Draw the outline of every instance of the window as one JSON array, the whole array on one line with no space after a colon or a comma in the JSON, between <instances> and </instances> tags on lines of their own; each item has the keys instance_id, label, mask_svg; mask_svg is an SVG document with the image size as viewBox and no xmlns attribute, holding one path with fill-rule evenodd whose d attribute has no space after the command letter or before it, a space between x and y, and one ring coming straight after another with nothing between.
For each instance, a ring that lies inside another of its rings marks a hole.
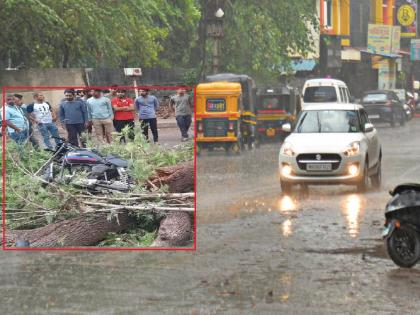
<instances>
[{"instance_id":1,"label":"window","mask_svg":"<svg viewBox=\"0 0 420 315\"><path fill-rule=\"evenodd\" d=\"M313 87L308 87L305 89L304 96L304 102L311 103L335 102L337 101L337 96L335 87L331 86L315 86Z\"/></svg>"},{"instance_id":2,"label":"window","mask_svg":"<svg viewBox=\"0 0 420 315\"><path fill-rule=\"evenodd\" d=\"M341 102L345 102L345 96L344 98L343 88L339 87L340 95L340 100Z\"/></svg>"},{"instance_id":3,"label":"window","mask_svg":"<svg viewBox=\"0 0 420 315\"><path fill-rule=\"evenodd\" d=\"M362 101L365 102L383 102L387 101L387 94L385 93L375 93L373 94L368 94L364 96Z\"/></svg>"},{"instance_id":4,"label":"window","mask_svg":"<svg viewBox=\"0 0 420 315\"><path fill-rule=\"evenodd\" d=\"M323 0L324 14L324 25L322 25L326 28L332 28L332 0Z\"/></svg>"},{"instance_id":5,"label":"window","mask_svg":"<svg viewBox=\"0 0 420 315\"><path fill-rule=\"evenodd\" d=\"M346 91L348 101L349 103L352 102L352 98L351 97L348 89L346 87L345 89L345 93Z\"/></svg>"}]
</instances>

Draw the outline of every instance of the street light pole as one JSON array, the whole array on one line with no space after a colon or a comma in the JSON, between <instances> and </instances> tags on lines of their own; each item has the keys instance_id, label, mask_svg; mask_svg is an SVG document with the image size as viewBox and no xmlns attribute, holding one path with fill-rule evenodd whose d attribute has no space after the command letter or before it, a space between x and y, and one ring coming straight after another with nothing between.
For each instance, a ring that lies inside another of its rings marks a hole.
<instances>
[{"instance_id":1,"label":"street light pole","mask_svg":"<svg viewBox=\"0 0 420 315\"><path fill-rule=\"evenodd\" d=\"M220 59L220 53L221 39L224 35L223 28L223 21L222 19L224 15L224 11L220 8L214 13L214 16L208 26L207 33L209 37L213 38L213 48L212 69L214 74L219 73Z\"/></svg>"}]
</instances>

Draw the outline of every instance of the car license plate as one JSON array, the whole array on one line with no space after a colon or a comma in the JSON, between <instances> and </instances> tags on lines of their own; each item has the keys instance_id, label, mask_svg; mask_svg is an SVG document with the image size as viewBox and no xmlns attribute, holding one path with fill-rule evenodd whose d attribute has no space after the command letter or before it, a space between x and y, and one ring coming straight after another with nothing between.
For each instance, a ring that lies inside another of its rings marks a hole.
<instances>
[{"instance_id":1,"label":"car license plate","mask_svg":"<svg viewBox=\"0 0 420 315\"><path fill-rule=\"evenodd\" d=\"M332 166L331 163L318 163L316 164L307 164L306 169L306 170L311 171L328 171L332 170Z\"/></svg>"},{"instance_id":2,"label":"car license plate","mask_svg":"<svg viewBox=\"0 0 420 315\"><path fill-rule=\"evenodd\" d=\"M376 119L380 118L380 115L368 115L368 118L371 119Z\"/></svg>"},{"instance_id":3,"label":"car license plate","mask_svg":"<svg viewBox=\"0 0 420 315\"><path fill-rule=\"evenodd\" d=\"M275 129L273 128L269 128L268 130L267 128L266 135L270 137L271 137L275 135Z\"/></svg>"}]
</instances>

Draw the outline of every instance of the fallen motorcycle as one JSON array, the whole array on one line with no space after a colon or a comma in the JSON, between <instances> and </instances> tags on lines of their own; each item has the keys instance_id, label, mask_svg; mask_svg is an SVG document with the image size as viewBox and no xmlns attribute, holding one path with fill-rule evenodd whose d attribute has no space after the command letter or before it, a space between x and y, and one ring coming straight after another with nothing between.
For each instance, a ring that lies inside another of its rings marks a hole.
<instances>
[{"instance_id":1,"label":"fallen motorcycle","mask_svg":"<svg viewBox=\"0 0 420 315\"><path fill-rule=\"evenodd\" d=\"M85 188L91 191L102 192L110 192L114 191L125 192L129 191L133 186L132 180L127 172L128 162L118 157L112 155L102 156L98 151L91 149L80 148L73 145L66 141L66 139L58 138L63 142L54 150L52 150L53 154L34 175L40 176L44 184L47 185L52 182L71 184L78 188Z\"/></svg>"},{"instance_id":2,"label":"fallen motorcycle","mask_svg":"<svg viewBox=\"0 0 420 315\"><path fill-rule=\"evenodd\" d=\"M404 184L396 187L390 193L392 198L386 206L385 215L386 220L384 229L382 235L385 240L385 243L388 254L394 263L403 268L409 268L415 265L420 258L420 184Z\"/></svg>"}]
</instances>

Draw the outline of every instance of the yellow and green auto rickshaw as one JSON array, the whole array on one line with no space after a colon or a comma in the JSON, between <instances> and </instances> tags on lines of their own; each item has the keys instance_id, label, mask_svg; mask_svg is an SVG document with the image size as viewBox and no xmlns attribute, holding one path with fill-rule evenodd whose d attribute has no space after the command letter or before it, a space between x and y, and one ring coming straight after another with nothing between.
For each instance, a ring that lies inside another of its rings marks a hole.
<instances>
[{"instance_id":1,"label":"yellow and green auto rickshaw","mask_svg":"<svg viewBox=\"0 0 420 315\"><path fill-rule=\"evenodd\" d=\"M286 135L282 129L282 125L286 123L293 124L300 109L299 102L300 102L299 93L297 89L287 86L281 86L274 88L260 88L257 93L257 111L256 109L257 117L257 137L259 142L270 139L282 139Z\"/></svg>"},{"instance_id":2,"label":"yellow and green auto rickshaw","mask_svg":"<svg viewBox=\"0 0 420 315\"><path fill-rule=\"evenodd\" d=\"M201 150L206 148L211 150L216 147L224 147L228 153L231 150L238 154L241 149L241 134L240 130L242 101L241 96L241 84L233 82L212 82L198 84L196 91L196 151L199 155Z\"/></svg>"},{"instance_id":3,"label":"yellow and green auto rickshaw","mask_svg":"<svg viewBox=\"0 0 420 315\"><path fill-rule=\"evenodd\" d=\"M256 97L256 85L254 80L249 75L241 75L229 73L224 73L220 74L210 75L206 77L206 82L235 82L240 84L241 88L241 96L242 101L238 109L240 116L239 130L240 132L240 141L241 149L244 149L247 145L249 149L251 149L258 145L256 135L256 115L255 111Z\"/></svg>"}]
</instances>

